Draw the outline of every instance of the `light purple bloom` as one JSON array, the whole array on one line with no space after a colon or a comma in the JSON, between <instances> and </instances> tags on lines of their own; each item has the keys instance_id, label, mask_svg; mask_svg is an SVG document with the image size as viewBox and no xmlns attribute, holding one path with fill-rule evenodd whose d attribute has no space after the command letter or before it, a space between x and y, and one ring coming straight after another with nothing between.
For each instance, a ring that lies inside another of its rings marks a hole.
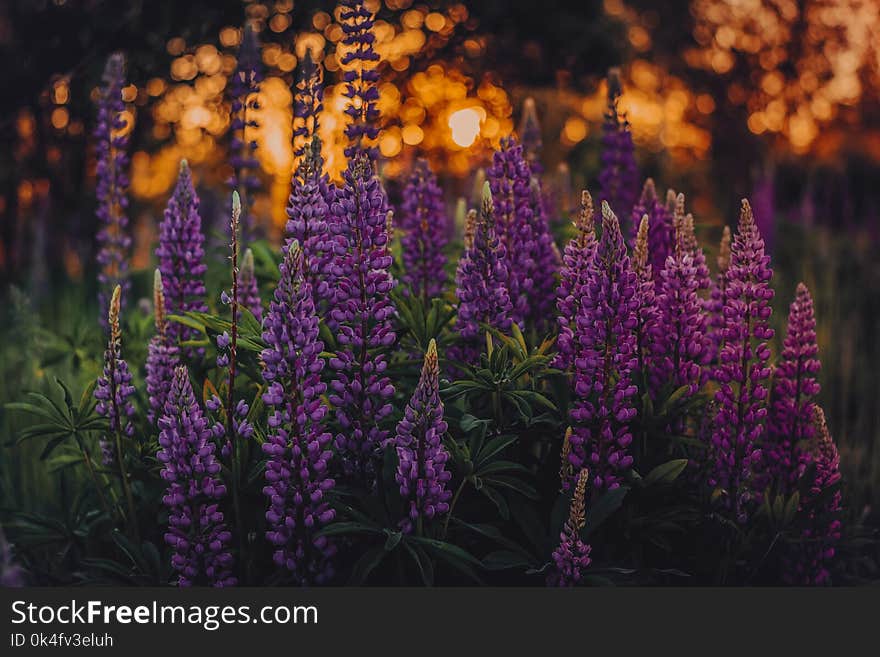
<instances>
[{"instance_id":1,"label":"light purple bloom","mask_svg":"<svg viewBox=\"0 0 880 657\"><path fill-rule=\"evenodd\" d=\"M160 270L156 269L154 277L154 311L156 332L148 346L148 353L146 361L146 373L145 380L150 408L147 414L150 424L154 426L163 412L173 377L174 370L180 361L179 347L168 338L168 326L165 315L165 304L163 283Z\"/></svg>"},{"instance_id":2,"label":"light purple bloom","mask_svg":"<svg viewBox=\"0 0 880 657\"><path fill-rule=\"evenodd\" d=\"M304 255L297 241L289 244L280 268L280 278L264 324L263 339L268 346L261 354L264 378L269 386L262 398L269 408L269 434L262 448L267 457L264 493L269 501L267 539L274 549L273 557L276 564L289 570L297 583L303 585L324 583L333 577L332 559L337 549L327 538L317 536L318 531L335 517L325 496L335 483L329 476L331 434L325 430L324 421L328 410L323 398L327 386L321 381L323 343L318 337L318 321L309 282L305 277Z\"/></svg>"},{"instance_id":3,"label":"light purple bloom","mask_svg":"<svg viewBox=\"0 0 880 657\"><path fill-rule=\"evenodd\" d=\"M625 219L631 217L636 198L639 178L631 132L625 116L620 114L618 107L619 99L622 93L620 78L618 69L610 69L608 76L608 103L603 126L602 149L600 160L600 171L598 180L600 189L599 200L608 203L617 214Z\"/></svg>"},{"instance_id":4,"label":"light purple bloom","mask_svg":"<svg viewBox=\"0 0 880 657\"><path fill-rule=\"evenodd\" d=\"M402 281L412 293L426 301L442 295L446 278L445 267L447 259L443 252L447 242L447 220L443 195L436 178L425 160L417 160L404 189L400 215L400 226L404 233L401 241L404 271Z\"/></svg>"},{"instance_id":5,"label":"light purple bloom","mask_svg":"<svg viewBox=\"0 0 880 657\"><path fill-rule=\"evenodd\" d=\"M227 493L220 477L220 465L215 456L215 440L224 434L222 425L211 425L196 401L186 367L180 365L176 370L160 424L158 460L164 465L160 475L168 484L163 500L169 512L169 527L164 539L173 551L171 563L178 576L178 586L185 587L196 585L231 586L237 583L231 572L233 560L228 547L232 537L227 528L220 504Z\"/></svg>"},{"instance_id":6,"label":"light purple bloom","mask_svg":"<svg viewBox=\"0 0 880 657\"><path fill-rule=\"evenodd\" d=\"M643 215L648 215L648 234L647 241L651 267L658 289L660 284L660 276L668 256L673 254L675 243L675 233L673 221L673 213L675 194L672 195L673 204L670 208L668 197L666 202L658 198L656 189L653 179L648 178L645 183L640 197L633 210L632 217L634 229L637 233Z\"/></svg>"},{"instance_id":7,"label":"light purple bloom","mask_svg":"<svg viewBox=\"0 0 880 657\"><path fill-rule=\"evenodd\" d=\"M566 520L560 536L560 543L552 554L553 562L553 569L547 580L548 586L569 587L578 585L582 580L585 570L591 563L590 555L591 546L583 542L580 537L580 532L585 525L585 505L586 489L589 477L589 471L585 468L578 473L571 503L569 516Z\"/></svg>"}]
</instances>

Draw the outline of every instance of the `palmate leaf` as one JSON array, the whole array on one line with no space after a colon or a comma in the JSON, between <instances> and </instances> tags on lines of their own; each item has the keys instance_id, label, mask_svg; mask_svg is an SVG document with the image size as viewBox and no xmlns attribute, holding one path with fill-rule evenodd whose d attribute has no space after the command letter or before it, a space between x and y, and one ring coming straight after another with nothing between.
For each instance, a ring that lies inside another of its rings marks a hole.
<instances>
[{"instance_id":1,"label":"palmate leaf","mask_svg":"<svg viewBox=\"0 0 880 657\"><path fill-rule=\"evenodd\" d=\"M673 483L688 465L688 459L674 459L654 467L643 480L644 486L649 486L657 484L669 484Z\"/></svg>"},{"instance_id":2,"label":"palmate leaf","mask_svg":"<svg viewBox=\"0 0 880 657\"><path fill-rule=\"evenodd\" d=\"M429 554L445 562L456 570L480 584L484 583L475 570L483 567L481 561L463 549L451 543L429 538L413 536L407 536L406 540L411 544L422 547Z\"/></svg>"}]
</instances>

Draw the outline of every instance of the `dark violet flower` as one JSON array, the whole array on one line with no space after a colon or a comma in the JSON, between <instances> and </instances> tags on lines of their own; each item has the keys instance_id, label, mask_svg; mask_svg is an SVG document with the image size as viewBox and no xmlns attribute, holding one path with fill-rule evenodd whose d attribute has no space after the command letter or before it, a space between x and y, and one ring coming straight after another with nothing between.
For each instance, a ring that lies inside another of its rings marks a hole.
<instances>
[{"instance_id":1,"label":"dark violet flower","mask_svg":"<svg viewBox=\"0 0 880 657\"><path fill-rule=\"evenodd\" d=\"M783 345L783 350L773 375L770 412L768 418L768 432L764 454L768 484L775 483L779 494L790 495L794 490L809 461L808 446L814 437L815 425L815 398L821 389L816 378L820 369L813 303L810 293L803 283L798 284L795 298L790 307L787 332Z\"/></svg>"},{"instance_id":2,"label":"dark violet flower","mask_svg":"<svg viewBox=\"0 0 880 657\"><path fill-rule=\"evenodd\" d=\"M207 268L204 262L204 236L201 229L201 219L199 213L199 199L194 188L191 173L186 161L182 160L176 186L165 210L163 219L159 227L159 242L156 253L161 274L167 311L172 314L182 314L189 311L207 312L206 291L203 278ZM198 331L174 322L165 328L172 343L194 338ZM184 351L191 357L195 352L188 348Z\"/></svg>"},{"instance_id":3,"label":"dark violet flower","mask_svg":"<svg viewBox=\"0 0 880 657\"><path fill-rule=\"evenodd\" d=\"M585 507L586 489L589 477L589 471L584 467L579 473L574 488L569 514L560 536L560 543L552 554L553 562L552 570L547 580L548 586L569 587L578 585L581 581L585 570L591 563L590 555L591 546L583 542L580 537L580 531L585 525Z\"/></svg>"},{"instance_id":4,"label":"dark violet flower","mask_svg":"<svg viewBox=\"0 0 880 657\"><path fill-rule=\"evenodd\" d=\"M696 270L695 275L697 279L697 289L701 292L710 290L712 286L712 281L705 257L696 237L694 219L691 213L685 213L685 198L683 194L678 194L676 198L673 213L673 222L675 234L675 247L690 255ZM701 301L701 305L708 307L708 302Z\"/></svg>"},{"instance_id":5,"label":"dark violet flower","mask_svg":"<svg viewBox=\"0 0 880 657\"><path fill-rule=\"evenodd\" d=\"M633 370L637 367L636 336L638 302L637 293L638 278L632 270L617 218L607 203L602 203L602 233L582 287L582 305L576 320L576 341L574 389L575 401L571 413L572 427L570 459L576 471L588 466L592 471L594 488L600 491L619 487L622 474L632 466L633 457L628 453L632 438L629 425L637 413L632 399L638 391L631 379Z\"/></svg>"},{"instance_id":6,"label":"dark violet flower","mask_svg":"<svg viewBox=\"0 0 880 657\"><path fill-rule=\"evenodd\" d=\"M543 173L543 167L541 162L542 140L541 128L534 99L528 96L523 102L522 115L518 132L523 148L524 154L529 166L532 175L540 177Z\"/></svg>"},{"instance_id":7,"label":"dark violet flower","mask_svg":"<svg viewBox=\"0 0 880 657\"><path fill-rule=\"evenodd\" d=\"M220 465L215 456L215 440L224 434L223 426L211 425L196 401L186 367L178 366L175 372L162 417L159 421L160 430L158 460L164 465L160 475L168 483L163 500L169 512L169 527L164 539L173 551L171 563L178 576L178 586L185 587L196 585L231 586L237 584L232 572L233 559L228 547L231 539L219 504L227 493L220 477Z\"/></svg>"},{"instance_id":8,"label":"dark violet flower","mask_svg":"<svg viewBox=\"0 0 880 657\"><path fill-rule=\"evenodd\" d=\"M723 337L724 319L723 310L726 298L727 280L727 275L730 264L731 232L729 226L724 226L717 259L717 273L712 285L709 299L707 303L707 309L709 333L708 358L709 363L715 363L723 343Z\"/></svg>"},{"instance_id":9,"label":"dark violet flower","mask_svg":"<svg viewBox=\"0 0 880 657\"><path fill-rule=\"evenodd\" d=\"M538 249L534 227L535 222L532 192L530 188L531 175L520 145L512 137L501 140L501 150L494 153L492 166L487 170L487 177L491 190L495 211L495 228L499 240L505 250L508 276L507 288L512 306L511 317L522 329L530 308L530 303L536 298L535 275L538 264Z\"/></svg>"},{"instance_id":10,"label":"dark violet flower","mask_svg":"<svg viewBox=\"0 0 880 657\"><path fill-rule=\"evenodd\" d=\"M574 354L577 348L577 342L575 337L576 319L579 313L583 296L582 288L595 253L596 243L594 224L594 211L592 199L588 191L583 190L581 201L581 211L575 224L576 234L564 248L563 263L560 272L560 278L556 293L559 330L557 341L558 352L554 365L568 371L573 365Z\"/></svg>"},{"instance_id":11,"label":"dark violet flower","mask_svg":"<svg viewBox=\"0 0 880 657\"><path fill-rule=\"evenodd\" d=\"M661 273L659 290L656 299L658 316L653 333L653 352L651 361L650 382L655 396L662 390L673 391L686 386L685 397L693 396L698 391L703 377L701 364L707 347L705 317L698 294L699 276L696 261L693 256L695 239L692 234L693 222L681 221L677 227L674 253L667 258Z\"/></svg>"},{"instance_id":12,"label":"dark violet flower","mask_svg":"<svg viewBox=\"0 0 880 657\"><path fill-rule=\"evenodd\" d=\"M295 145L294 155L301 159L306 157L306 150L312 143L313 138L318 135L320 116L323 110L323 66L312 59L311 50L307 49L305 54L301 61L299 73L294 92L294 102L293 107L294 115L293 134Z\"/></svg>"},{"instance_id":13,"label":"dark violet flower","mask_svg":"<svg viewBox=\"0 0 880 657\"><path fill-rule=\"evenodd\" d=\"M240 302L242 306L248 309L258 321L262 321L262 303L260 297L257 279L255 274L253 253L250 249L246 249L243 257L239 280Z\"/></svg>"},{"instance_id":14,"label":"dark violet flower","mask_svg":"<svg viewBox=\"0 0 880 657\"><path fill-rule=\"evenodd\" d=\"M400 214L400 226L404 233L401 240L404 271L402 281L412 293L426 301L442 295L446 278L445 267L447 259L443 252L447 242L447 221L443 194L434 175L425 160L418 160L404 188Z\"/></svg>"},{"instance_id":15,"label":"dark violet flower","mask_svg":"<svg viewBox=\"0 0 880 657\"><path fill-rule=\"evenodd\" d=\"M173 377L174 370L180 361L179 347L169 338L166 314L163 283L160 270L156 269L154 277L154 311L156 332L148 346L148 353L146 361L146 374L145 379L150 408L147 414L148 420L154 426L163 412Z\"/></svg>"},{"instance_id":16,"label":"dark violet flower","mask_svg":"<svg viewBox=\"0 0 880 657\"><path fill-rule=\"evenodd\" d=\"M711 436L712 463L709 484L725 493L725 505L733 510L738 521L745 524L753 503L761 493L753 484L756 467L760 465L760 446L764 437L767 412L767 395L766 382L770 375L770 349L767 343L775 333L769 325L773 292L769 285L772 271L748 201L743 200L738 229L731 247L731 258L727 276L727 291L723 311L724 317L723 344L714 376L718 383L715 399L717 411Z\"/></svg>"},{"instance_id":17,"label":"dark violet flower","mask_svg":"<svg viewBox=\"0 0 880 657\"><path fill-rule=\"evenodd\" d=\"M456 295L459 302L456 329L463 343L450 352L454 359L473 364L477 363L484 346L483 331L480 325L486 324L507 333L512 325L511 314L512 307L506 286L508 275L506 252L495 231L496 222L492 195L487 181L484 185L479 218L474 210L469 213L465 239L465 250L459 261L456 276Z\"/></svg>"},{"instance_id":18,"label":"dark violet flower","mask_svg":"<svg viewBox=\"0 0 880 657\"><path fill-rule=\"evenodd\" d=\"M276 564L289 570L296 582L302 585L326 583L333 575L331 560L337 549L326 537L317 536L319 530L335 517L325 495L335 484L329 476L328 467L332 454L329 448L332 437L323 424L328 410L323 398L326 386L321 380L323 343L318 336L318 322L310 284L306 278L304 255L297 241L291 241L279 267L280 277L264 323L263 339L268 346L261 354L264 378L268 387L262 398L269 408L269 432L262 450L267 456L264 493L269 501L267 539L274 549L273 557Z\"/></svg>"},{"instance_id":19,"label":"dark violet flower","mask_svg":"<svg viewBox=\"0 0 880 657\"><path fill-rule=\"evenodd\" d=\"M100 438L100 443L104 465L110 465L117 459L116 452L121 436L132 437L135 429L130 419L134 416L134 407L131 400L135 390L127 363L122 357L121 331L119 322L121 305L121 286L117 285L114 289L108 311L108 325L111 331L104 355L103 375L98 379L94 394L97 401L96 408L97 413L109 420L109 434Z\"/></svg>"},{"instance_id":20,"label":"dark violet flower","mask_svg":"<svg viewBox=\"0 0 880 657\"><path fill-rule=\"evenodd\" d=\"M377 84L379 79L378 65L379 57L374 48L375 36L373 29L375 17L362 0L340 0L342 32L340 65L343 70L343 80L346 85L344 94L349 100L345 111L352 121L345 127L349 144L344 154L351 159L358 151L365 151L372 163L378 158L378 150L375 144L379 133L378 125L379 113L377 103L379 96Z\"/></svg>"},{"instance_id":21,"label":"dark violet flower","mask_svg":"<svg viewBox=\"0 0 880 657\"><path fill-rule=\"evenodd\" d=\"M620 216L626 218L631 217L636 198L639 178L631 132L625 116L620 114L618 105L622 90L618 69L610 69L608 76L608 102L603 129L602 143L603 147L600 160L601 169L599 175L600 200L608 202L612 209Z\"/></svg>"},{"instance_id":22,"label":"dark violet flower","mask_svg":"<svg viewBox=\"0 0 880 657\"><path fill-rule=\"evenodd\" d=\"M97 124L94 131L96 154L96 180L97 216L100 225L96 237L99 248L97 259L100 269L98 276L99 286L100 323L107 330L108 307L111 295L116 285L120 285L124 294L130 289L130 282L127 277L131 237L128 232L129 220L126 214L128 203L127 193L129 182L127 171L128 163L127 151L131 126L127 124L124 113L125 107L121 91L125 85L124 74L125 62L122 53L115 53L109 57L102 77L103 83L98 98Z\"/></svg>"},{"instance_id":23,"label":"dark violet flower","mask_svg":"<svg viewBox=\"0 0 880 657\"><path fill-rule=\"evenodd\" d=\"M532 279L532 293L529 299L527 320L530 325L535 327L542 332L551 325L555 301L555 296L562 259L550 229L549 218L546 207L547 199L537 178L533 176L530 180L530 202L532 210L531 241L534 249Z\"/></svg>"},{"instance_id":24,"label":"dark violet flower","mask_svg":"<svg viewBox=\"0 0 880 657\"><path fill-rule=\"evenodd\" d=\"M641 217L633 251L632 266L637 279L636 297L637 301L636 351L638 359L638 371L644 380L647 375L649 364L652 364L652 355L654 351L658 324L660 316L656 297L649 244L650 217L646 214Z\"/></svg>"},{"instance_id":25,"label":"dark violet flower","mask_svg":"<svg viewBox=\"0 0 880 657\"><path fill-rule=\"evenodd\" d=\"M643 215L648 215L648 251L653 274L658 288L660 283L660 276L668 256L673 254L675 238L672 209L658 197L653 179L648 178L645 183L640 197L633 210L632 217L634 229L637 233Z\"/></svg>"},{"instance_id":26,"label":"dark violet flower","mask_svg":"<svg viewBox=\"0 0 880 657\"><path fill-rule=\"evenodd\" d=\"M783 578L788 584L809 585L830 584L829 566L836 553L836 545L841 537L842 525L840 520L842 496L840 489L839 455L826 423L824 412L818 405L814 405L812 449L809 457L815 467L814 477L801 500L800 511L804 525L800 542L792 544L783 562L784 569Z\"/></svg>"},{"instance_id":27,"label":"dark violet flower","mask_svg":"<svg viewBox=\"0 0 880 657\"><path fill-rule=\"evenodd\" d=\"M393 281L390 271L392 259L388 244L387 219L387 201L368 157L359 152L350 161L344 176L345 183L332 207L334 233L342 238L343 249L337 248L334 261L335 277L334 306L330 314L337 327L336 334L339 349L329 364L335 372L330 399L336 409L336 417L341 430L335 440L347 473L372 481L376 459L390 432L382 426L392 409L390 402L395 390L385 372L387 366L386 351L397 340L391 323L395 310L390 297Z\"/></svg>"},{"instance_id":28,"label":"dark violet flower","mask_svg":"<svg viewBox=\"0 0 880 657\"><path fill-rule=\"evenodd\" d=\"M259 126L256 115L259 109L257 100L263 75L258 37L250 25L246 25L243 29L242 40L239 48L237 66L229 83L229 89L231 101L230 116L230 162L233 172L228 184L230 189L239 193L242 206L241 220L242 239L246 244L253 239L256 223L252 210L254 196L261 186L258 175L259 163L255 156L257 143L249 134Z\"/></svg>"},{"instance_id":29,"label":"dark violet flower","mask_svg":"<svg viewBox=\"0 0 880 657\"><path fill-rule=\"evenodd\" d=\"M432 339L429 344L417 387L404 412L404 416L398 424L396 430L396 447L399 463L395 478L400 487L400 493L408 508L408 516L401 523L404 532L411 533L415 529L420 530L422 524L448 512L452 492L446 488L452 474L445 468L449 455L442 443L442 439L447 429L447 423L443 420L444 408L439 396L439 369L436 342Z\"/></svg>"}]
</instances>

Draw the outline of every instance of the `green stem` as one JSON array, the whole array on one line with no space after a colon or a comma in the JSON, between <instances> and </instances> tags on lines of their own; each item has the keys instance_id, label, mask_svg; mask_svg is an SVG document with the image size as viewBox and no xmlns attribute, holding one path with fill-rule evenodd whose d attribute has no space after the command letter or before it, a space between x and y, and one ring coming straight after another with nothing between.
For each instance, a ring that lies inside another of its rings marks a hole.
<instances>
[{"instance_id":1,"label":"green stem","mask_svg":"<svg viewBox=\"0 0 880 657\"><path fill-rule=\"evenodd\" d=\"M103 488L98 478L92 462L90 452L81 439L77 435L77 442L83 457L84 462L98 494L101 505L105 512L112 518L114 514L111 510L103 491Z\"/></svg>"},{"instance_id":2,"label":"green stem","mask_svg":"<svg viewBox=\"0 0 880 657\"><path fill-rule=\"evenodd\" d=\"M451 501L450 506L443 523L442 532L442 540L445 541L448 531L449 521L452 515L456 505L468 479L464 478L459 485Z\"/></svg>"}]
</instances>

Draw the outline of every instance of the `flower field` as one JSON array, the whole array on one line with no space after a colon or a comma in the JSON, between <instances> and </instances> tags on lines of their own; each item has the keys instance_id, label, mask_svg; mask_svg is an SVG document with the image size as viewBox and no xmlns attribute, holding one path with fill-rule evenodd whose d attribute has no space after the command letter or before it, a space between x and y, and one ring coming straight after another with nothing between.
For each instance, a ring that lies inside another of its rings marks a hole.
<instances>
[{"instance_id":1,"label":"flower field","mask_svg":"<svg viewBox=\"0 0 880 657\"><path fill-rule=\"evenodd\" d=\"M261 145L252 136L264 117L257 99L264 79L256 33L245 27L230 82L229 171L220 212L206 210L198 167L182 159L149 252L149 267L134 267L125 54L110 55L96 95L93 125L97 210L95 281L54 289L50 313L36 311L24 293L11 290L3 335L0 579L4 585L335 586L339 585L704 586L855 584L878 578L880 543L871 522L880 451L837 442L835 418L856 418L847 435L870 425L869 351L850 377L835 347L824 370L825 347L839 335L863 346L876 326L876 280L859 299L871 308L848 318L842 287L875 268L816 233L791 231L771 256L760 199L741 199L736 223L705 228L687 193L641 174L617 68L608 72L597 174L571 213L541 162L545 146L533 103L518 129L500 139L470 198L453 211L447 190L427 159L415 159L394 182L383 175L376 17L367 2L342 0L339 59L345 101L341 174L329 171L323 133L325 68L306 53L295 72L291 142L295 160L280 240L268 232L259 202Z\"/></svg>"}]
</instances>

